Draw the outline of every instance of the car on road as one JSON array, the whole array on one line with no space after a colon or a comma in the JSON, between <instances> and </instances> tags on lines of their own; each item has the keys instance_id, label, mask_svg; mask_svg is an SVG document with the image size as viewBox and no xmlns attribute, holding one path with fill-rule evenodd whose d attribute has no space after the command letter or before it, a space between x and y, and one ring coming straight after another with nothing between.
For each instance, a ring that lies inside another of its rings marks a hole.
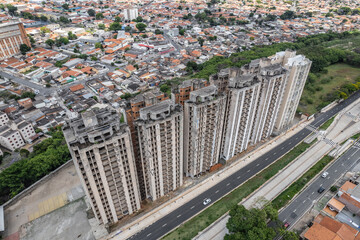
<instances>
[{"instance_id":1,"label":"car on road","mask_svg":"<svg viewBox=\"0 0 360 240\"><path fill-rule=\"evenodd\" d=\"M324 173L323 171L322 178L326 178L329 174L329 173L325 171Z\"/></svg>"},{"instance_id":2,"label":"car on road","mask_svg":"<svg viewBox=\"0 0 360 240\"><path fill-rule=\"evenodd\" d=\"M206 198L205 200L204 198L203 205L208 205L211 201L211 199L210 198Z\"/></svg>"},{"instance_id":3,"label":"car on road","mask_svg":"<svg viewBox=\"0 0 360 240\"><path fill-rule=\"evenodd\" d=\"M291 225L287 222L284 223L284 228L286 229Z\"/></svg>"},{"instance_id":4,"label":"car on road","mask_svg":"<svg viewBox=\"0 0 360 240\"><path fill-rule=\"evenodd\" d=\"M318 193L320 193L324 192L325 188L321 187L318 189Z\"/></svg>"}]
</instances>

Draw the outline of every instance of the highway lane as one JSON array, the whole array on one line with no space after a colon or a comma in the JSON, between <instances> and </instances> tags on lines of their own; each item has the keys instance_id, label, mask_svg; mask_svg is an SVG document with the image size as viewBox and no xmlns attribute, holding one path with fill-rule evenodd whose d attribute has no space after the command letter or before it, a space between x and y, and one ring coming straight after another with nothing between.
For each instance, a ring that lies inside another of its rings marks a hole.
<instances>
[{"instance_id":1,"label":"highway lane","mask_svg":"<svg viewBox=\"0 0 360 240\"><path fill-rule=\"evenodd\" d=\"M279 213L279 219L285 223L286 222L290 224L290 228L309 210L313 207L316 201L320 199L326 192L344 173L352 168L356 164L360 162L360 147L354 145L346 151L343 155L333 162L326 170L329 174L325 179L319 176L302 192L284 209ZM322 187L326 190L321 194L317 192L320 187Z\"/></svg>"},{"instance_id":2,"label":"highway lane","mask_svg":"<svg viewBox=\"0 0 360 240\"><path fill-rule=\"evenodd\" d=\"M302 141L309 135L312 131L307 128L304 128L293 136L279 145L258 158L243 168L236 172L206 191L191 200L139 232L128 239L158 239L165 235L172 230L212 204L256 174L274 162ZM326 112L319 114L310 126L310 129L317 128L344 108L356 100L360 97L360 90L345 100ZM206 198L210 198L212 200L211 204L204 206L202 201Z\"/></svg>"}]
</instances>

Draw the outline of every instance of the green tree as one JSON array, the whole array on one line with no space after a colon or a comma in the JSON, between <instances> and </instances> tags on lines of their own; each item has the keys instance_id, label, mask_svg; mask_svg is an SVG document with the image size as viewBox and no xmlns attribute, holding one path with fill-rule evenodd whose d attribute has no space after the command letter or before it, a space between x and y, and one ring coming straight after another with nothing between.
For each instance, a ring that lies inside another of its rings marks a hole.
<instances>
[{"instance_id":1,"label":"green tree","mask_svg":"<svg viewBox=\"0 0 360 240\"><path fill-rule=\"evenodd\" d=\"M280 17L282 20L291 19L295 17L295 13L292 11L287 10L286 12L285 10L285 14L284 12Z\"/></svg>"},{"instance_id":2,"label":"green tree","mask_svg":"<svg viewBox=\"0 0 360 240\"><path fill-rule=\"evenodd\" d=\"M45 26L41 27L40 28L40 32L43 33L49 33L52 31L50 29Z\"/></svg>"},{"instance_id":3,"label":"green tree","mask_svg":"<svg viewBox=\"0 0 360 240\"><path fill-rule=\"evenodd\" d=\"M130 32L132 30L131 26L126 26L125 29L126 32Z\"/></svg>"},{"instance_id":4,"label":"green tree","mask_svg":"<svg viewBox=\"0 0 360 240\"><path fill-rule=\"evenodd\" d=\"M87 12L89 16L94 17L96 13L95 10L91 9L90 8Z\"/></svg>"},{"instance_id":5,"label":"green tree","mask_svg":"<svg viewBox=\"0 0 360 240\"><path fill-rule=\"evenodd\" d=\"M95 20L99 20L104 19L104 17L102 13L97 13L95 18L97 19Z\"/></svg>"},{"instance_id":6,"label":"green tree","mask_svg":"<svg viewBox=\"0 0 360 240\"><path fill-rule=\"evenodd\" d=\"M73 40L77 39L77 36L76 35L71 32L73 31L69 31L68 34L68 38L69 40Z\"/></svg>"},{"instance_id":7,"label":"green tree","mask_svg":"<svg viewBox=\"0 0 360 240\"><path fill-rule=\"evenodd\" d=\"M105 25L103 24L98 24L98 28L102 30L106 29L105 28Z\"/></svg>"},{"instance_id":8,"label":"green tree","mask_svg":"<svg viewBox=\"0 0 360 240\"><path fill-rule=\"evenodd\" d=\"M9 13L10 13L10 15L14 16L16 11L17 11L17 7L10 4L7 4L6 7L7 8Z\"/></svg>"},{"instance_id":9,"label":"green tree","mask_svg":"<svg viewBox=\"0 0 360 240\"><path fill-rule=\"evenodd\" d=\"M115 17L115 22L121 22L121 18L118 16Z\"/></svg>"},{"instance_id":10,"label":"green tree","mask_svg":"<svg viewBox=\"0 0 360 240\"><path fill-rule=\"evenodd\" d=\"M155 34L163 34L163 32L161 30L157 29L155 30Z\"/></svg>"},{"instance_id":11,"label":"green tree","mask_svg":"<svg viewBox=\"0 0 360 240\"><path fill-rule=\"evenodd\" d=\"M145 30L147 26L143 23L137 23L136 26L137 29L141 32Z\"/></svg>"},{"instance_id":12,"label":"green tree","mask_svg":"<svg viewBox=\"0 0 360 240\"><path fill-rule=\"evenodd\" d=\"M53 46L55 43L55 41L51 39L47 39L45 42L48 46L53 47Z\"/></svg>"},{"instance_id":13,"label":"green tree","mask_svg":"<svg viewBox=\"0 0 360 240\"><path fill-rule=\"evenodd\" d=\"M122 27L120 23L118 22L114 22L110 24L109 30L113 31L117 31L122 29Z\"/></svg>"},{"instance_id":14,"label":"green tree","mask_svg":"<svg viewBox=\"0 0 360 240\"><path fill-rule=\"evenodd\" d=\"M67 18L63 16L60 16L59 21L60 22L65 24L70 23L70 20Z\"/></svg>"},{"instance_id":15,"label":"green tree","mask_svg":"<svg viewBox=\"0 0 360 240\"><path fill-rule=\"evenodd\" d=\"M202 38L200 37L197 39L201 47L202 45L203 47L203 44L205 40Z\"/></svg>"},{"instance_id":16,"label":"green tree","mask_svg":"<svg viewBox=\"0 0 360 240\"><path fill-rule=\"evenodd\" d=\"M62 5L62 8L65 10L69 10L69 4L66 3Z\"/></svg>"},{"instance_id":17,"label":"green tree","mask_svg":"<svg viewBox=\"0 0 360 240\"><path fill-rule=\"evenodd\" d=\"M44 22L47 22L48 20L48 19L45 15L41 15L40 20Z\"/></svg>"},{"instance_id":18,"label":"green tree","mask_svg":"<svg viewBox=\"0 0 360 240\"><path fill-rule=\"evenodd\" d=\"M98 43L95 43L95 48L101 48L102 50L103 47L101 43L100 42L96 42Z\"/></svg>"},{"instance_id":19,"label":"green tree","mask_svg":"<svg viewBox=\"0 0 360 240\"><path fill-rule=\"evenodd\" d=\"M25 53L31 50L31 46L30 48L29 46L25 44L21 44L20 47L20 51L23 55L27 54Z\"/></svg>"},{"instance_id":20,"label":"green tree","mask_svg":"<svg viewBox=\"0 0 360 240\"><path fill-rule=\"evenodd\" d=\"M97 61L99 59L97 57L93 56L91 57L91 61Z\"/></svg>"},{"instance_id":21,"label":"green tree","mask_svg":"<svg viewBox=\"0 0 360 240\"><path fill-rule=\"evenodd\" d=\"M61 38L57 38L55 41L55 45L58 47L60 47L62 45L67 45L69 42L68 38L64 37L60 37Z\"/></svg>"},{"instance_id":22,"label":"green tree","mask_svg":"<svg viewBox=\"0 0 360 240\"><path fill-rule=\"evenodd\" d=\"M135 20L135 22L139 22L137 23L142 22L143 22L143 18L140 16L138 16Z\"/></svg>"},{"instance_id":23,"label":"green tree","mask_svg":"<svg viewBox=\"0 0 360 240\"><path fill-rule=\"evenodd\" d=\"M31 45L35 44L35 40L32 36L28 34L29 35L27 35L30 41Z\"/></svg>"},{"instance_id":24,"label":"green tree","mask_svg":"<svg viewBox=\"0 0 360 240\"><path fill-rule=\"evenodd\" d=\"M183 36L185 33L185 29L180 29L179 32L179 34Z\"/></svg>"}]
</instances>

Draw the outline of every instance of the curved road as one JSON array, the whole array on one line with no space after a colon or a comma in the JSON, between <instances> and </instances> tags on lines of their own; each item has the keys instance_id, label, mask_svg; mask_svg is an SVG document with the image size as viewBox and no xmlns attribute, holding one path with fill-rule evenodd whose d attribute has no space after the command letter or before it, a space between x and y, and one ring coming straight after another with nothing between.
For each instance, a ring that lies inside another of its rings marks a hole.
<instances>
[{"instance_id":1,"label":"curved road","mask_svg":"<svg viewBox=\"0 0 360 240\"><path fill-rule=\"evenodd\" d=\"M165 235L176 227L185 222L212 204L204 206L202 201L206 198L211 198L212 202L213 203L220 199L225 195L235 189L249 179L277 160L302 141L309 135L312 131L307 128L304 128L296 134L276 147L269 151L246 166L209 189L178 208L131 237L129 239L133 240L137 239L141 240L145 239L149 240L154 239L158 239ZM326 112L318 115L310 126L310 128L317 128L344 108L360 97L360 90L347 99Z\"/></svg>"}]
</instances>

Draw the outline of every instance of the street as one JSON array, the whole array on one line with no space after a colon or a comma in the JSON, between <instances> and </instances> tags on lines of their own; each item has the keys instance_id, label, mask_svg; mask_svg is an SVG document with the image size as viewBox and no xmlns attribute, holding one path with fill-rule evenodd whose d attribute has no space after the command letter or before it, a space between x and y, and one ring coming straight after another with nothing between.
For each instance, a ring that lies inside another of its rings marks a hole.
<instances>
[{"instance_id":1,"label":"street","mask_svg":"<svg viewBox=\"0 0 360 240\"><path fill-rule=\"evenodd\" d=\"M359 141L358 141L329 167L325 171L329 173L327 177L323 178L319 176L285 208L281 211L279 215L279 219L285 223L286 222L290 224L290 228L308 211L310 211L314 204L320 197L324 195L329 188L347 171L352 168L355 164L360 162L359 152L360 148ZM326 190L321 194L317 192L320 187L322 187Z\"/></svg>"},{"instance_id":2,"label":"street","mask_svg":"<svg viewBox=\"0 0 360 240\"><path fill-rule=\"evenodd\" d=\"M175 228L200 212L227 194L274 162L302 141L313 131L305 128L281 144L269 151L246 166L217 184L213 187L188 202L162 218L131 237L130 239L159 239ZM317 128L344 108L359 98L360 92L358 91L347 99L337 105L333 108L323 113L319 114L310 126L310 129ZM212 200L210 204L206 206L202 205L205 198L209 198ZM115 236L114 239L118 239Z\"/></svg>"}]
</instances>

